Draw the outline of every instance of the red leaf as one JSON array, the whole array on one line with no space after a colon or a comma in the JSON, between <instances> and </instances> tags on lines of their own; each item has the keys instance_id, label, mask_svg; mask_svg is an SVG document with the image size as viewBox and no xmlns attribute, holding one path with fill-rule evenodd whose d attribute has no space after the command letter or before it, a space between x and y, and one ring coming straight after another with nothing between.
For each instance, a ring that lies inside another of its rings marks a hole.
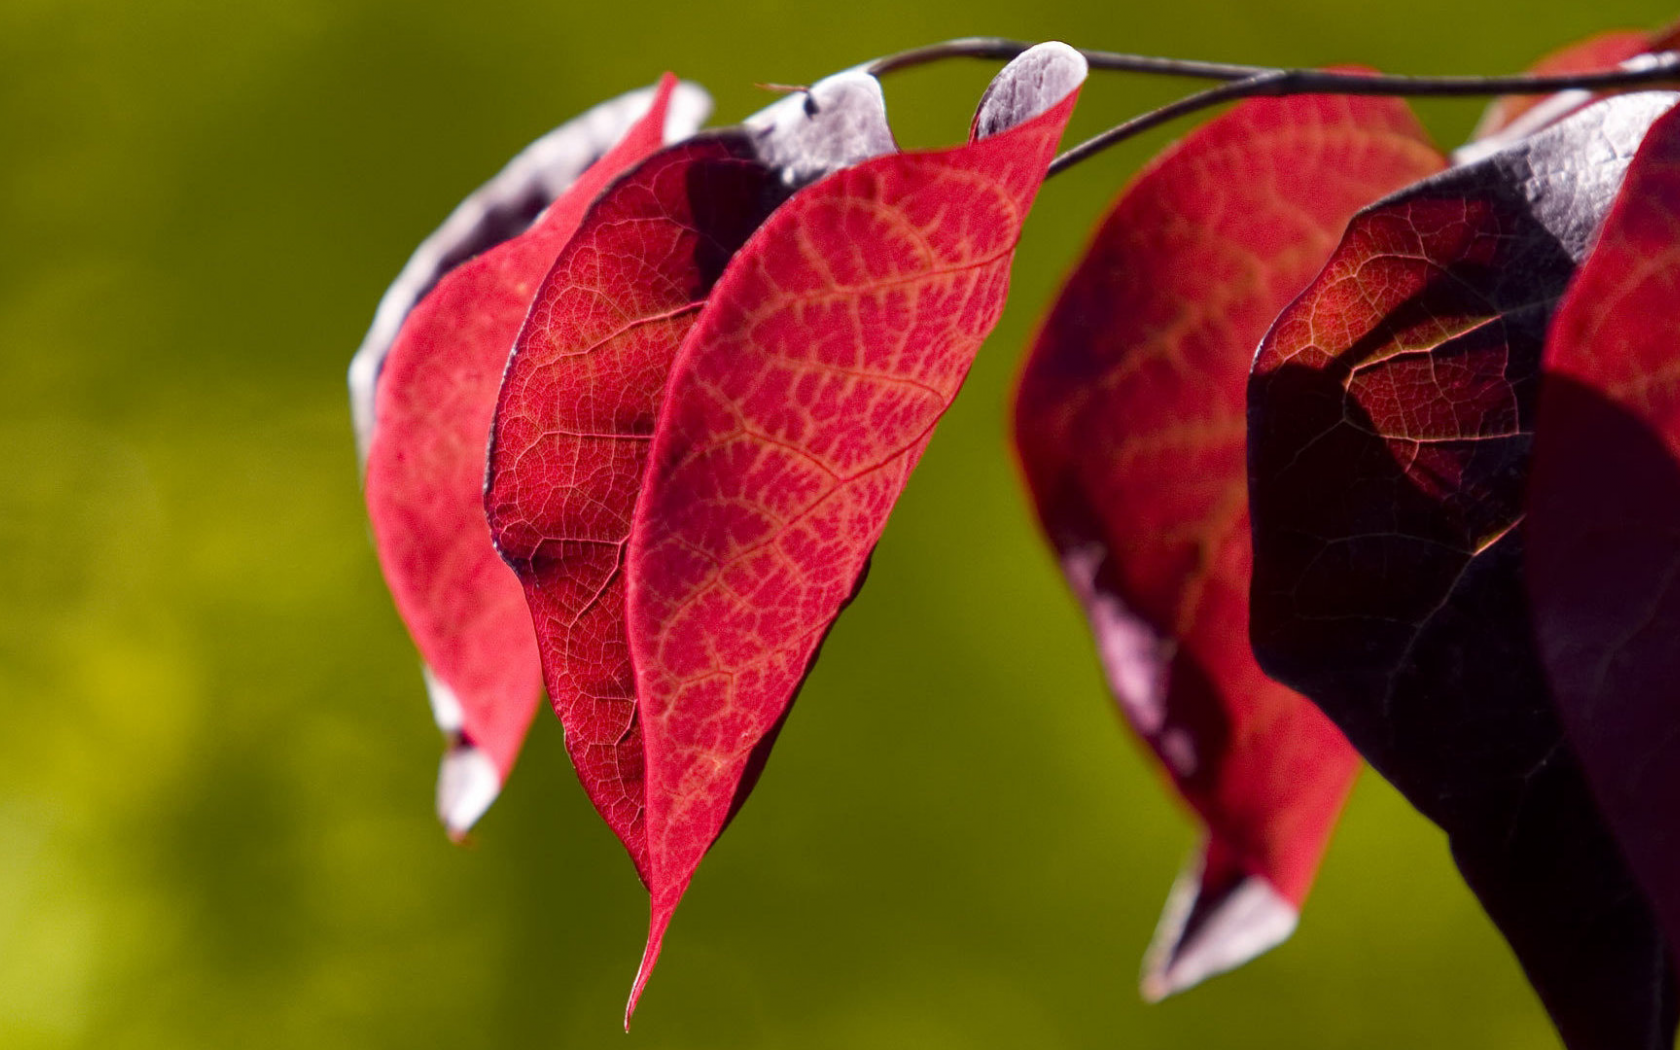
<instances>
[{"instance_id":1,"label":"red leaf","mask_svg":"<svg viewBox=\"0 0 1680 1050\"><path fill-rule=\"evenodd\" d=\"M1599 804L1674 945L1680 945L1680 716L1674 689L1680 678L1680 597L1674 586L1680 551L1680 395L1674 366L1680 343L1680 109L1658 120L1641 146L1596 244L1564 299L1548 338L1528 502L1528 576L1538 643L1560 713Z\"/></svg>"},{"instance_id":2,"label":"red leaf","mask_svg":"<svg viewBox=\"0 0 1680 1050\"><path fill-rule=\"evenodd\" d=\"M1569 1047L1671 1047L1675 1017L1672 973L1653 920L1593 803L1552 707L1531 637L1521 571L1523 500L1542 341L1548 320L1615 193L1637 141L1674 96L1642 94L1597 103L1486 159L1427 180L1360 213L1322 274L1278 320L1260 348L1250 384L1250 492L1255 550L1250 633L1266 671L1312 698L1385 777L1446 831L1462 873L1514 949Z\"/></svg>"},{"instance_id":3,"label":"red leaf","mask_svg":"<svg viewBox=\"0 0 1680 1050\"><path fill-rule=\"evenodd\" d=\"M566 731L566 745L589 798L626 847L644 883L650 884L644 830L643 745L624 619L623 553L654 423L672 361L727 261L787 193L786 185L893 146L878 83L854 72L817 84L808 95L783 101L734 131L714 133L662 151L619 180L595 203L545 279L509 363L496 410L485 504L495 544L522 581L536 628L547 690Z\"/></svg>"},{"instance_id":4,"label":"red leaf","mask_svg":"<svg viewBox=\"0 0 1680 1050\"><path fill-rule=\"evenodd\" d=\"M1010 64L986 92L970 144L952 150L881 157L840 172L795 195L765 223L730 264L676 360L635 513L628 555L629 636L644 730L652 907L650 937L628 1009L632 1010L656 960L665 928L694 870L748 791L828 628L854 592L896 497L1002 309L1014 245L1073 104L1085 61L1064 45L1041 45Z\"/></svg>"},{"instance_id":5,"label":"red leaf","mask_svg":"<svg viewBox=\"0 0 1680 1050\"><path fill-rule=\"evenodd\" d=\"M613 186L594 206L539 290L503 381L492 437L486 507L495 545L522 581L537 633L548 694L566 730L566 746L587 794L630 853L644 883L647 879L643 823L642 744L623 620L622 554L654 419L674 352L696 319L717 270L761 220L776 174L757 162L743 139L710 136L664 150Z\"/></svg>"},{"instance_id":6,"label":"red leaf","mask_svg":"<svg viewBox=\"0 0 1680 1050\"><path fill-rule=\"evenodd\" d=\"M417 248L379 302L373 322L351 364L348 377L359 460L363 469L374 428L375 390L388 353L411 309L452 269L527 229L550 203L570 188L580 175L605 154L650 107L658 87L641 88L602 103L545 134L516 155L491 180L468 196ZM710 98L697 85L679 82L669 100L665 130L666 141L684 139L702 123L711 106Z\"/></svg>"},{"instance_id":7,"label":"red leaf","mask_svg":"<svg viewBox=\"0 0 1680 1050\"><path fill-rule=\"evenodd\" d=\"M1250 359L1268 325L1323 265L1355 210L1441 168L1444 162L1404 103L1392 100L1311 96L1247 102L1206 125L1155 161L1117 201L1045 323L1020 381L1014 434L1042 523L1090 620L1110 687L1126 715L1207 827L1207 839L1173 892L1145 968L1144 995L1156 999L1251 958L1289 936L1358 766L1357 754L1317 707L1263 675L1248 647L1248 585L1251 557L1246 491L1244 394Z\"/></svg>"},{"instance_id":8,"label":"red leaf","mask_svg":"<svg viewBox=\"0 0 1680 1050\"><path fill-rule=\"evenodd\" d=\"M1534 64L1528 71L1536 75L1563 75L1613 69L1624 61L1649 50L1653 41L1651 34L1635 30L1614 30L1598 34L1550 53ZM1472 140L1486 139L1510 128L1515 121L1547 100L1545 95L1511 95L1498 97L1489 105L1472 135ZM1587 91L1568 92L1577 97L1576 106L1583 104L1591 97Z\"/></svg>"},{"instance_id":9,"label":"red leaf","mask_svg":"<svg viewBox=\"0 0 1680 1050\"><path fill-rule=\"evenodd\" d=\"M483 521L484 446L504 362L538 282L575 229L583 210L612 177L660 144L675 80L667 74L644 114L606 156L593 164L526 230L447 272L430 291L401 291L419 298L384 357L360 368L360 376L377 375L365 487L376 547L396 605L425 662L427 683L441 728L457 737L439 773L439 812L452 834L461 835L493 800L516 757L535 707L541 677L531 627L517 582L496 557ZM421 275L489 239L481 232L530 209L530 199L509 201L500 195L469 200L451 221L473 211L485 217L461 243L427 244L410 265ZM597 133L570 144L574 147L603 138ZM401 278L392 295L409 286Z\"/></svg>"},{"instance_id":10,"label":"red leaf","mask_svg":"<svg viewBox=\"0 0 1680 1050\"><path fill-rule=\"evenodd\" d=\"M1467 163L1484 158L1560 120L1606 94L1572 88L1547 95L1514 95L1497 97L1487 109L1468 143L1454 152L1454 162ZM1554 52L1537 62L1529 72L1539 75L1560 75L1601 71L1633 66L1636 57L1680 47L1680 23L1655 33L1627 30L1605 32Z\"/></svg>"}]
</instances>

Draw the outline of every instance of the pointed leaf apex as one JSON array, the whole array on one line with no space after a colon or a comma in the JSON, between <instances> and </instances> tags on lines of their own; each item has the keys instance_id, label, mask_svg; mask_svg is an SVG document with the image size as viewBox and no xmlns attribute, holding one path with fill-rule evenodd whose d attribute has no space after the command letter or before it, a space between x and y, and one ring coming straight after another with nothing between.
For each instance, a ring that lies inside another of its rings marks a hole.
<instances>
[{"instance_id":1,"label":"pointed leaf apex","mask_svg":"<svg viewBox=\"0 0 1680 1050\"><path fill-rule=\"evenodd\" d=\"M661 952L663 939L681 894L680 890L671 896L667 904L657 899L652 903L651 910L649 935L627 1004L624 1019L624 1030L629 1033L632 1017Z\"/></svg>"},{"instance_id":2,"label":"pointed leaf apex","mask_svg":"<svg viewBox=\"0 0 1680 1050\"><path fill-rule=\"evenodd\" d=\"M459 842L495 800L501 788L501 776L485 752L469 744L462 744L451 748L444 756L440 764L436 797L437 814L453 841Z\"/></svg>"},{"instance_id":3,"label":"pointed leaf apex","mask_svg":"<svg viewBox=\"0 0 1680 1050\"><path fill-rule=\"evenodd\" d=\"M1174 883L1146 956L1139 990L1143 999L1152 1003L1188 989L1208 978L1236 968L1287 940L1297 925L1299 910L1263 877L1249 875L1223 889L1208 893L1203 881L1206 851L1198 850Z\"/></svg>"}]
</instances>

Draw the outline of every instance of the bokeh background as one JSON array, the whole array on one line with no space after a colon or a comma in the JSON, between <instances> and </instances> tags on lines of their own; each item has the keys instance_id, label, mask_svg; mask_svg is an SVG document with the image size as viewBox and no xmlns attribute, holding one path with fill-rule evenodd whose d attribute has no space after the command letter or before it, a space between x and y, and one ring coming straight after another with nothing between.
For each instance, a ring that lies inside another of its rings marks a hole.
<instances>
[{"instance_id":1,"label":"bokeh background","mask_svg":"<svg viewBox=\"0 0 1680 1050\"><path fill-rule=\"evenodd\" d=\"M1049 185L1024 236L1009 310L894 517L863 595L834 632L754 798L700 871L630 1037L617 1026L645 927L645 896L568 770L558 723L541 711L522 764L467 848L449 845L431 815L438 742L412 651L384 591L367 538L346 411L343 372L380 293L413 247L459 199L531 138L592 103L674 69L709 86L726 121L766 102L754 81L799 82L901 47L980 31L1187 57L1304 65L1360 62L1402 72L1499 72L1602 27L1664 23L1673 1L1188 0L1151 4L1050 0L649 3L2 0L0 26L0 1045L11 1048L746 1047L1534 1048L1558 1045L1510 955L1454 874L1441 837L1374 775L1362 777L1295 939L1244 970L1154 1008L1136 997L1138 959L1194 830L1113 713L1078 616L1037 538L1006 450L1003 405L1025 340L1101 209L1167 131L1088 164ZM958 141L991 66L961 63L895 76L886 86L902 142L922 146ZM1184 89L1101 74L1087 88L1073 134L1089 133ZM1419 108L1444 144L1462 139L1479 106L1440 102Z\"/></svg>"}]
</instances>

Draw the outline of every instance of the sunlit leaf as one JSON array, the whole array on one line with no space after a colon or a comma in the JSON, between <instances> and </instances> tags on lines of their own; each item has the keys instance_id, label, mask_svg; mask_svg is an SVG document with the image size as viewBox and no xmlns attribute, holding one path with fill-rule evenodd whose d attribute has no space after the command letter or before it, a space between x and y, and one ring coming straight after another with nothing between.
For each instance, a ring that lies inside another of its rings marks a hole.
<instances>
[{"instance_id":1,"label":"sunlit leaf","mask_svg":"<svg viewBox=\"0 0 1680 1050\"><path fill-rule=\"evenodd\" d=\"M968 144L954 149L878 157L817 182L779 208L730 263L676 359L635 512L626 567L629 635L644 730L653 925L630 1008L656 961L667 924L700 860L746 797L828 629L854 593L895 501L1003 306L1013 250L1085 74L1085 60L1064 45L1040 45L1007 66L983 98Z\"/></svg>"},{"instance_id":2,"label":"sunlit leaf","mask_svg":"<svg viewBox=\"0 0 1680 1050\"><path fill-rule=\"evenodd\" d=\"M797 182L893 148L879 85L865 74L848 72L774 106L737 129L710 133L656 153L609 188L590 210L539 289L503 381L493 431L485 504L495 544L522 582L536 628L547 689L566 731L567 750L590 799L627 848L643 881L650 884L644 828L643 745L625 625L623 558L653 428L673 359L726 263Z\"/></svg>"}]
</instances>

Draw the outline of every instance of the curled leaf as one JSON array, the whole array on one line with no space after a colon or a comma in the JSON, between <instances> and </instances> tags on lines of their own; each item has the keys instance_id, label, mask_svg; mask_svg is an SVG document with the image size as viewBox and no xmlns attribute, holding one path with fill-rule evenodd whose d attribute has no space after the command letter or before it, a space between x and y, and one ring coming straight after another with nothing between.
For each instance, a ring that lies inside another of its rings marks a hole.
<instances>
[{"instance_id":1,"label":"curled leaf","mask_svg":"<svg viewBox=\"0 0 1680 1050\"><path fill-rule=\"evenodd\" d=\"M1444 162L1404 103L1393 100L1310 96L1249 101L1200 128L1151 164L1115 203L1045 322L1021 378L1014 433L1041 522L1089 619L1106 677L1121 710L1206 827L1206 838L1175 887L1146 962L1143 987L1149 999L1175 992L1259 954L1289 936L1357 769L1357 754L1316 706L1263 674L1248 648L1248 582L1251 559L1246 489L1244 392L1252 352L1271 321L1327 261L1351 215L1370 201L1439 170Z\"/></svg>"},{"instance_id":2,"label":"curled leaf","mask_svg":"<svg viewBox=\"0 0 1680 1050\"><path fill-rule=\"evenodd\" d=\"M424 661L426 683L438 724L453 740L438 777L438 814L453 835L463 834L493 801L519 750L536 704L541 676L532 630L519 587L490 544L482 509L484 449L502 367L538 283L575 227L584 208L613 176L660 145L667 130L682 135L703 108L703 95L667 76L655 92L586 117L546 137L460 208L405 268L352 367L353 401L368 428L365 489L377 552L396 605ZM611 126L635 114L612 149L585 169L523 232L510 236L552 188L578 169L578 159L606 146ZM386 352L381 340L403 303L413 300ZM673 97L683 98L677 124L668 124Z\"/></svg>"},{"instance_id":3,"label":"curled leaf","mask_svg":"<svg viewBox=\"0 0 1680 1050\"><path fill-rule=\"evenodd\" d=\"M1676 989L1662 939L1567 745L1535 652L1522 578L1523 504L1544 332L1644 133L1675 96L1648 92L1601 101L1483 160L1424 181L1359 213L1324 271L1275 323L1256 356L1249 388L1250 493L1255 551L1250 627L1256 655L1267 672L1311 697L1385 777L1446 832L1458 867L1511 945L1570 1048L1672 1046Z\"/></svg>"},{"instance_id":4,"label":"curled leaf","mask_svg":"<svg viewBox=\"0 0 1680 1050\"><path fill-rule=\"evenodd\" d=\"M1084 59L1063 44L1033 48L1003 70L981 104L970 143L952 150L879 156L806 187L775 212L731 261L675 359L630 533L627 568L628 628L644 735L652 929L629 1009L652 971L667 924L697 865L748 794L827 630L854 593L898 494L1002 309L1013 250L1085 74Z\"/></svg>"},{"instance_id":5,"label":"curled leaf","mask_svg":"<svg viewBox=\"0 0 1680 1050\"><path fill-rule=\"evenodd\" d=\"M1675 587L1680 558L1680 392L1675 375L1676 350L1680 347L1680 113L1679 108L1658 119L1641 145L1602 231L1561 305L1547 341L1527 508L1529 538L1526 563L1537 643L1564 726L1601 809L1665 929L1670 947L1680 944L1680 714L1674 691L1680 676L1680 596Z\"/></svg>"}]
</instances>

